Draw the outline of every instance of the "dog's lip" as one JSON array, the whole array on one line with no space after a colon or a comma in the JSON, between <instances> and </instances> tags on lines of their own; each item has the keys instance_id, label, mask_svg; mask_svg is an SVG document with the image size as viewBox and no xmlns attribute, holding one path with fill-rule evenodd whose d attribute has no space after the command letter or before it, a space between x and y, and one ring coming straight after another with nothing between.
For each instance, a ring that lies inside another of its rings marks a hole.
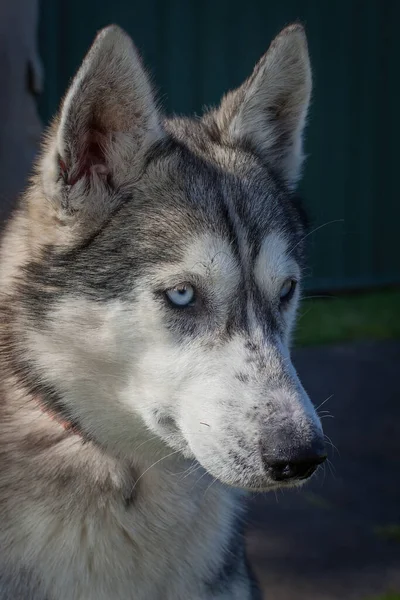
<instances>
[{"instance_id":1,"label":"dog's lip","mask_svg":"<svg viewBox=\"0 0 400 600\"><path fill-rule=\"evenodd\" d=\"M259 487L249 488L249 491L256 492L267 492L280 489L287 489L291 488L298 487L304 484L306 480L301 478L287 482L280 482L279 484L275 482Z\"/></svg>"},{"instance_id":2,"label":"dog's lip","mask_svg":"<svg viewBox=\"0 0 400 600\"><path fill-rule=\"evenodd\" d=\"M301 480L290 482L283 482L278 484L275 482L267 483L263 485L252 486L246 485L241 485L237 483L235 484L226 484L232 487L239 488L251 493L261 493L259 492L266 493L278 489L296 487L296 484L300 484L304 482Z\"/></svg>"},{"instance_id":3,"label":"dog's lip","mask_svg":"<svg viewBox=\"0 0 400 600\"><path fill-rule=\"evenodd\" d=\"M287 489L299 487L305 484L307 480L310 480L312 476L305 478L299 478L286 481L277 482L260 476L255 480L253 485L249 482L245 483L238 480L232 481L225 481L220 478L220 482L229 487L242 490L251 493L265 493L281 489Z\"/></svg>"}]
</instances>

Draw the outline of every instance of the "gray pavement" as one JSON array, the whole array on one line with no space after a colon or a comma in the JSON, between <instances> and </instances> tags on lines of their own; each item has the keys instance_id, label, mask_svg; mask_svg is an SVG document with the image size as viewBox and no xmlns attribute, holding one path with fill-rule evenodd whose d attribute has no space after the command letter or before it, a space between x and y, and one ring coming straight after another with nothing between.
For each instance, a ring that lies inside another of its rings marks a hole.
<instances>
[{"instance_id":1,"label":"gray pavement","mask_svg":"<svg viewBox=\"0 0 400 600\"><path fill-rule=\"evenodd\" d=\"M300 490L255 497L252 502L251 521L248 539L249 553L267 600L365 600L391 590L400 591L400 341L370 342L298 350L294 354L294 360L304 385L316 405L333 396L321 409L330 411L335 418L323 418L324 430L340 452L330 451L331 470L328 465L311 483Z\"/></svg>"}]
</instances>

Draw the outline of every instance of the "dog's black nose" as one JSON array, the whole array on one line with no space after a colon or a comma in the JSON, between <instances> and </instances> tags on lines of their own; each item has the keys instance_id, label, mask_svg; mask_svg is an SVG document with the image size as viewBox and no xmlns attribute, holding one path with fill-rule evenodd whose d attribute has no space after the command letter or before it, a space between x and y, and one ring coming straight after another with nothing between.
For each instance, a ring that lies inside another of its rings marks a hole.
<instances>
[{"instance_id":1,"label":"dog's black nose","mask_svg":"<svg viewBox=\"0 0 400 600\"><path fill-rule=\"evenodd\" d=\"M289 437L283 433L274 436L278 443L271 444L271 439L268 440L268 450L266 443L264 446L263 459L265 470L272 480L277 481L301 480L309 477L314 473L318 466L326 460L327 456L325 445L321 435L316 435L310 442L303 444L299 443L293 435Z\"/></svg>"},{"instance_id":2,"label":"dog's black nose","mask_svg":"<svg viewBox=\"0 0 400 600\"><path fill-rule=\"evenodd\" d=\"M299 480L306 479L314 473L319 464L321 464L326 459L326 455L321 456L308 456L303 459L296 461L292 460L291 462L279 461L272 462L266 465L269 476L275 481L287 481L293 479L297 479Z\"/></svg>"}]
</instances>

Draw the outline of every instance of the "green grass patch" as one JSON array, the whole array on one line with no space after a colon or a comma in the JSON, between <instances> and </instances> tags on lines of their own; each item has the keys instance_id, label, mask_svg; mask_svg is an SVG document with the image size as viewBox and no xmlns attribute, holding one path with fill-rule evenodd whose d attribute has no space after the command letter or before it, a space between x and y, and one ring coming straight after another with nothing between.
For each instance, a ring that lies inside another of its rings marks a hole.
<instances>
[{"instance_id":1,"label":"green grass patch","mask_svg":"<svg viewBox=\"0 0 400 600\"><path fill-rule=\"evenodd\" d=\"M298 324L294 340L296 346L301 346L367 339L379 340L400 338L400 288L380 291L345 295L331 296L324 298L311 298L303 300L299 313Z\"/></svg>"},{"instance_id":2,"label":"green grass patch","mask_svg":"<svg viewBox=\"0 0 400 600\"><path fill-rule=\"evenodd\" d=\"M396 524L391 524L389 525L381 526L374 529L375 534L379 537L389 540L393 541L400 542L400 525Z\"/></svg>"}]
</instances>

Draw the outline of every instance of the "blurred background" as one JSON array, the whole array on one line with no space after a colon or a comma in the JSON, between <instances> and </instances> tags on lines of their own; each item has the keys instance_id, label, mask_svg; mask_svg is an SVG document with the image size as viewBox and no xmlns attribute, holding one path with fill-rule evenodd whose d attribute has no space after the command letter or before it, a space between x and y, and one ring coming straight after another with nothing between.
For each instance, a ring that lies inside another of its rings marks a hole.
<instances>
[{"instance_id":1,"label":"blurred background","mask_svg":"<svg viewBox=\"0 0 400 600\"><path fill-rule=\"evenodd\" d=\"M314 74L314 92L306 140L307 163L300 191L311 219L308 268L305 281L305 295L296 336L294 358L305 386L320 409L326 431L332 442L330 464L311 485L298 492L254 499L249 527L249 551L267 598L278 600L311 599L400 599L400 441L397 433L400 421L399 373L400 359L400 200L398 191L400 120L400 46L399 41L400 1L394 0L85 0L0 0L0 221L4 222L26 181L43 129L52 117L66 88L99 28L117 22L132 35L155 82L162 104L167 112L200 114L205 106L216 104L224 92L242 82L282 26L300 20L306 28Z\"/></svg>"}]
</instances>

